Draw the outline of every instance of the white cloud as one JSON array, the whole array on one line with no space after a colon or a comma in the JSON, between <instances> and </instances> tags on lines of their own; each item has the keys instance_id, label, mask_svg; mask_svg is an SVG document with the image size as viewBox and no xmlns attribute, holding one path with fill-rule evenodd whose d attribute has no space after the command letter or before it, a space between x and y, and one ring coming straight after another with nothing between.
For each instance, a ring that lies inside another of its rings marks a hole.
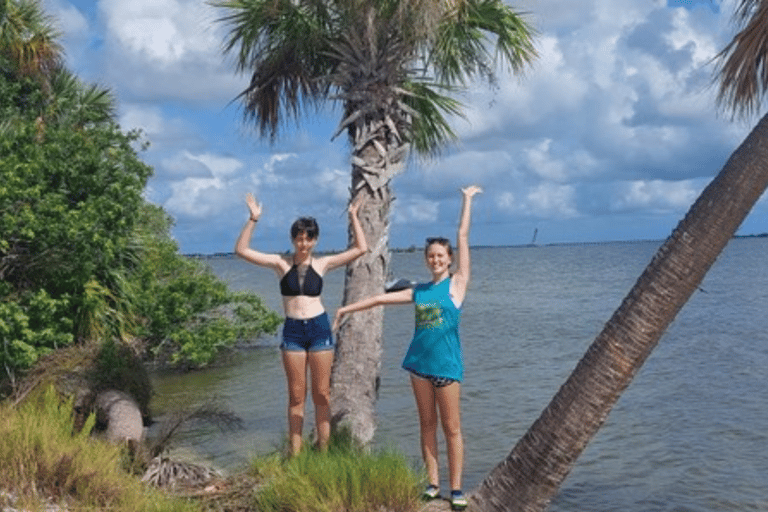
<instances>
[{"instance_id":1,"label":"white cloud","mask_svg":"<svg viewBox=\"0 0 768 512\"><path fill-rule=\"evenodd\" d=\"M393 218L394 222L400 225L408 225L413 223L420 224L427 224L434 223L438 220L440 203L438 201L430 200L419 195L415 195L405 198L401 198L396 201L393 210Z\"/></svg>"},{"instance_id":2,"label":"white cloud","mask_svg":"<svg viewBox=\"0 0 768 512\"><path fill-rule=\"evenodd\" d=\"M540 56L522 77L511 77L499 68L497 88L475 83L461 99L467 103L467 119L454 122L462 142L428 165L418 160L392 182L397 199L393 206L393 243L429 226L444 229L455 220L458 187L477 182L487 191L477 204L485 210L474 219L473 238L479 243L497 238L483 238L483 232L496 232L500 225L484 221L503 213L506 223L548 221L552 234L559 231L554 225L593 225L620 214L623 226L633 226L634 215L642 215L646 227L662 216L666 227L670 216L683 213L749 131L753 123L732 123L715 113L709 61L734 33L729 20L735 0L720 2L720 15L704 0L695 9L666 7L667 0L514 0L512 7L527 12L539 34L535 44ZM297 214L310 214L329 222L333 233L345 206L349 189L348 146L327 141L336 123L329 112L300 120L305 130L286 130L286 136L271 148L243 129L239 119L226 119L221 113L246 84L248 77L237 77L220 53L225 28L214 21L220 14L200 0L97 0L98 12L86 12L87 0L68 0L82 8L78 13L66 0L45 0L60 11L70 38L64 41L76 67L107 81L119 95L122 127L142 127L152 145L142 156L157 169L147 192L176 216L183 235L202 241L208 232L236 231L246 211L240 200L247 189L256 193L268 213L259 227L266 232L273 227L283 245L286 228ZM579 240L580 233L567 229L572 240ZM583 234L594 240L598 233Z\"/></svg>"},{"instance_id":3,"label":"white cloud","mask_svg":"<svg viewBox=\"0 0 768 512\"><path fill-rule=\"evenodd\" d=\"M525 190L519 195L509 191L502 192L496 195L495 201L498 208L503 211L524 217L531 217L565 219L579 216L575 202L576 198L575 189L569 185L560 185L549 183L542 183Z\"/></svg>"},{"instance_id":4,"label":"white cloud","mask_svg":"<svg viewBox=\"0 0 768 512\"><path fill-rule=\"evenodd\" d=\"M633 181L620 185L616 196L612 198L611 210L623 212L643 210L657 213L684 212L691 206L702 190L704 186L689 180L674 182L666 182L659 180L651 181Z\"/></svg>"},{"instance_id":5,"label":"white cloud","mask_svg":"<svg viewBox=\"0 0 768 512\"><path fill-rule=\"evenodd\" d=\"M174 0L101 0L99 6L105 19L110 36L126 54L136 56L155 66L167 66L187 58L213 53L220 41L215 35L211 23L214 18L211 7L205 2Z\"/></svg>"},{"instance_id":6,"label":"white cloud","mask_svg":"<svg viewBox=\"0 0 768 512\"><path fill-rule=\"evenodd\" d=\"M196 160L203 164L210 169L213 176L221 178L234 175L244 166L242 162L239 159L228 156L221 156L209 153L204 153L197 155L188 155L191 159Z\"/></svg>"},{"instance_id":7,"label":"white cloud","mask_svg":"<svg viewBox=\"0 0 768 512\"><path fill-rule=\"evenodd\" d=\"M569 218L577 216L578 213L574 204L575 195L573 187L568 185L557 185L549 183L543 183L530 191L527 197L528 207L532 213L542 217Z\"/></svg>"},{"instance_id":8,"label":"white cloud","mask_svg":"<svg viewBox=\"0 0 768 512\"><path fill-rule=\"evenodd\" d=\"M110 80L129 96L146 100L151 98L205 102L230 100L245 88L246 79L235 75L220 52L225 28L214 21L220 16L209 3L192 0L100 0L98 7L106 28L104 64Z\"/></svg>"},{"instance_id":9,"label":"white cloud","mask_svg":"<svg viewBox=\"0 0 768 512\"><path fill-rule=\"evenodd\" d=\"M343 204L345 202L349 200L349 171L336 169L326 169L320 171L316 176L314 180L318 187L318 194L329 195L333 197Z\"/></svg>"},{"instance_id":10,"label":"white cloud","mask_svg":"<svg viewBox=\"0 0 768 512\"><path fill-rule=\"evenodd\" d=\"M174 215L180 215L197 219L207 218L221 211L222 200L227 200L231 197L224 189L224 183L219 178L187 178L171 185L172 195L163 206Z\"/></svg>"},{"instance_id":11,"label":"white cloud","mask_svg":"<svg viewBox=\"0 0 768 512\"><path fill-rule=\"evenodd\" d=\"M186 152L182 152L161 161L161 166L167 176L175 177L198 178L213 178L211 169L206 165Z\"/></svg>"},{"instance_id":12,"label":"white cloud","mask_svg":"<svg viewBox=\"0 0 768 512\"><path fill-rule=\"evenodd\" d=\"M545 139L537 145L526 150L525 154L528 165L539 177L556 182L564 182L568 177L568 171L564 162L556 160L551 157L550 151L552 143L552 139Z\"/></svg>"},{"instance_id":13,"label":"white cloud","mask_svg":"<svg viewBox=\"0 0 768 512\"><path fill-rule=\"evenodd\" d=\"M165 130L165 124L161 110L157 107L146 107L130 105L126 105L119 119L120 124L125 130L140 129L150 136L160 136Z\"/></svg>"},{"instance_id":14,"label":"white cloud","mask_svg":"<svg viewBox=\"0 0 768 512\"><path fill-rule=\"evenodd\" d=\"M296 154L273 154L263 166L254 170L250 174L250 180L258 189L262 186L277 186L281 184L286 184L288 180L275 170L290 160L296 158Z\"/></svg>"},{"instance_id":15,"label":"white cloud","mask_svg":"<svg viewBox=\"0 0 768 512\"><path fill-rule=\"evenodd\" d=\"M89 29L88 23L85 17L77 8L63 0L45 0L44 3L47 11L53 16L56 21L56 26L61 32L63 36L69 39L79 40L83 38Z\"/></svg>"}]
</instances>

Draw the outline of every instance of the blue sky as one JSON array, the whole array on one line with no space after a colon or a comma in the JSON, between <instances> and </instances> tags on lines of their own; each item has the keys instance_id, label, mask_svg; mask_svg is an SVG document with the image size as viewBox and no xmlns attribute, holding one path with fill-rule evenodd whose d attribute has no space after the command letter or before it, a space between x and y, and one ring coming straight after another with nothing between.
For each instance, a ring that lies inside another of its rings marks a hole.
<instances>
[{"instance_id":1,"label":"blue sky","mask_svg":"<svg viewBox=\"0 0 768 512\"><path fill-rule=\"evenodd\" d=\"M715 110L711 59L732 37L733 0L523 0L509 3L525 14L539 33L535 43L540 57L522 77L501 74L497 88L477 83L461 97L467 115L453 124L462 141L429 163L417 160L392 183L395 194L391 240L392 247L420 246L426 236L454 236L459 206L459 188L474 182L486 188L476 200L471 242L480 245L511 245L528 243L537 228L539 244L666 238L758 119L734 122ZM329 140L341 114L332 108L289 127L275 145L259 140L255 131L243 123L239 105L231 103L247 82L220 53L225 29L214 21L221 14L201 0L43 0L49 12L59 20L69 67L85 80L111 88L118 98L120 124L126 129L141 128L151 146L141 157L156 170L147 190L147 199L162 206L177 220L173 233L183 253L229 252L248 214L242 197L251 190L264 205L264 215L252 240L255 247L272 252L289 249L288 227L298 215L314 215L321 224L320 249L339 249L346 244L345 208L349 181L349 152L344 137ZM768 207L762 199L739 231L740 235L768 232Z\"/></svg>"}]
</instances>

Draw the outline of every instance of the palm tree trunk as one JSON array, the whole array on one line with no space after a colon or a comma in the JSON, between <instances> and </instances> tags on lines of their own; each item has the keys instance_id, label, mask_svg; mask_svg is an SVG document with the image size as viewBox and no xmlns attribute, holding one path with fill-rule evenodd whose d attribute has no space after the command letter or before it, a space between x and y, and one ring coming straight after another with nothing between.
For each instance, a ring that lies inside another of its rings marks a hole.
<instances>
[{"instance_id":1,"label":"palm tree trunk","mask_svg":"<svg viewBox=\"0 0 768 512\"><path fill-rule=\"evenodd\" d=\"M677 314L700 284L709 269L768 185L768 115L758 124L731 157L721 172L704 191L672 234L663 244L628 295L590 347L571 375L538 419L508 455L485 479L472 496L475 507L484 511L537 511L544 510L569 472L574 462L603 423L612 408Z\"/></svg>"},{"instance_id":2,"label":"palm tree trunk","mask_svg":"<svg viewBox=\"0 0 768 512\"><path fill-rule=\"evenodd\" d=\"M382 352L383 308L379 307L347 316L337 335L337 344L331 379L331 402L332 426L334 430L344 427L349 428L353 437L363 445L372 442L376 426L375 409L380 381L381 357ZM353 166L352 190L368 196L359 212L361 222L369 247L369 252L349 265L346 271L343 305L383 292L390 262L389 239L389 216L391 201L391 193L388 183L375 190L365 185L361 169ZM349 237L351 244L353 235L350 229Z\"/></svg>"}]
</instances>

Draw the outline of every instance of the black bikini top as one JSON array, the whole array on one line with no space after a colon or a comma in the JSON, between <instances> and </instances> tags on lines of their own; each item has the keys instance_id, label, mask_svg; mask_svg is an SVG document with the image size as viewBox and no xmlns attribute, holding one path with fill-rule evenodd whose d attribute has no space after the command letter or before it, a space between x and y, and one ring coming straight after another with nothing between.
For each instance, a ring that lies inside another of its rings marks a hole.
<instances>
[{"instance_id":1,"label":"black bikini top","mask_svg":"<svg viewBox=\"0 0 768 512\"><path fill-rule=\"evenodd\" d=\"M320 296L322 289L323 281L322 277L315 271L310 263L305 274L302 287L299 282L298 266L294 264L280 281L280 290L282 296Z\"/></svg>"}]
</instances>

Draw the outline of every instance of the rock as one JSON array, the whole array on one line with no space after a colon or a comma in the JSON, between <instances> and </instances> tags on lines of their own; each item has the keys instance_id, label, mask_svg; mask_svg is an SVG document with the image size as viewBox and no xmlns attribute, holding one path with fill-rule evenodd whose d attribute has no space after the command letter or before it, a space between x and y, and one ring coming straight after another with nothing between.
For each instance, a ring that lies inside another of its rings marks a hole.
<instances>
[{"instance_id":1,"label":"rock","mask_svg":"<svg viewBox=\"0 0 768 512\"><path fill-rule=\"evenodd\" d=\"M144 434L144 427L142 415L139 405L131 396L124 392L115 390L109 390L99 393L96 398L95 403L97 425L102 426L105 438L110 441L120 443L124 442L137 443L143 440Z\"/></svg>"}]
</instances>

